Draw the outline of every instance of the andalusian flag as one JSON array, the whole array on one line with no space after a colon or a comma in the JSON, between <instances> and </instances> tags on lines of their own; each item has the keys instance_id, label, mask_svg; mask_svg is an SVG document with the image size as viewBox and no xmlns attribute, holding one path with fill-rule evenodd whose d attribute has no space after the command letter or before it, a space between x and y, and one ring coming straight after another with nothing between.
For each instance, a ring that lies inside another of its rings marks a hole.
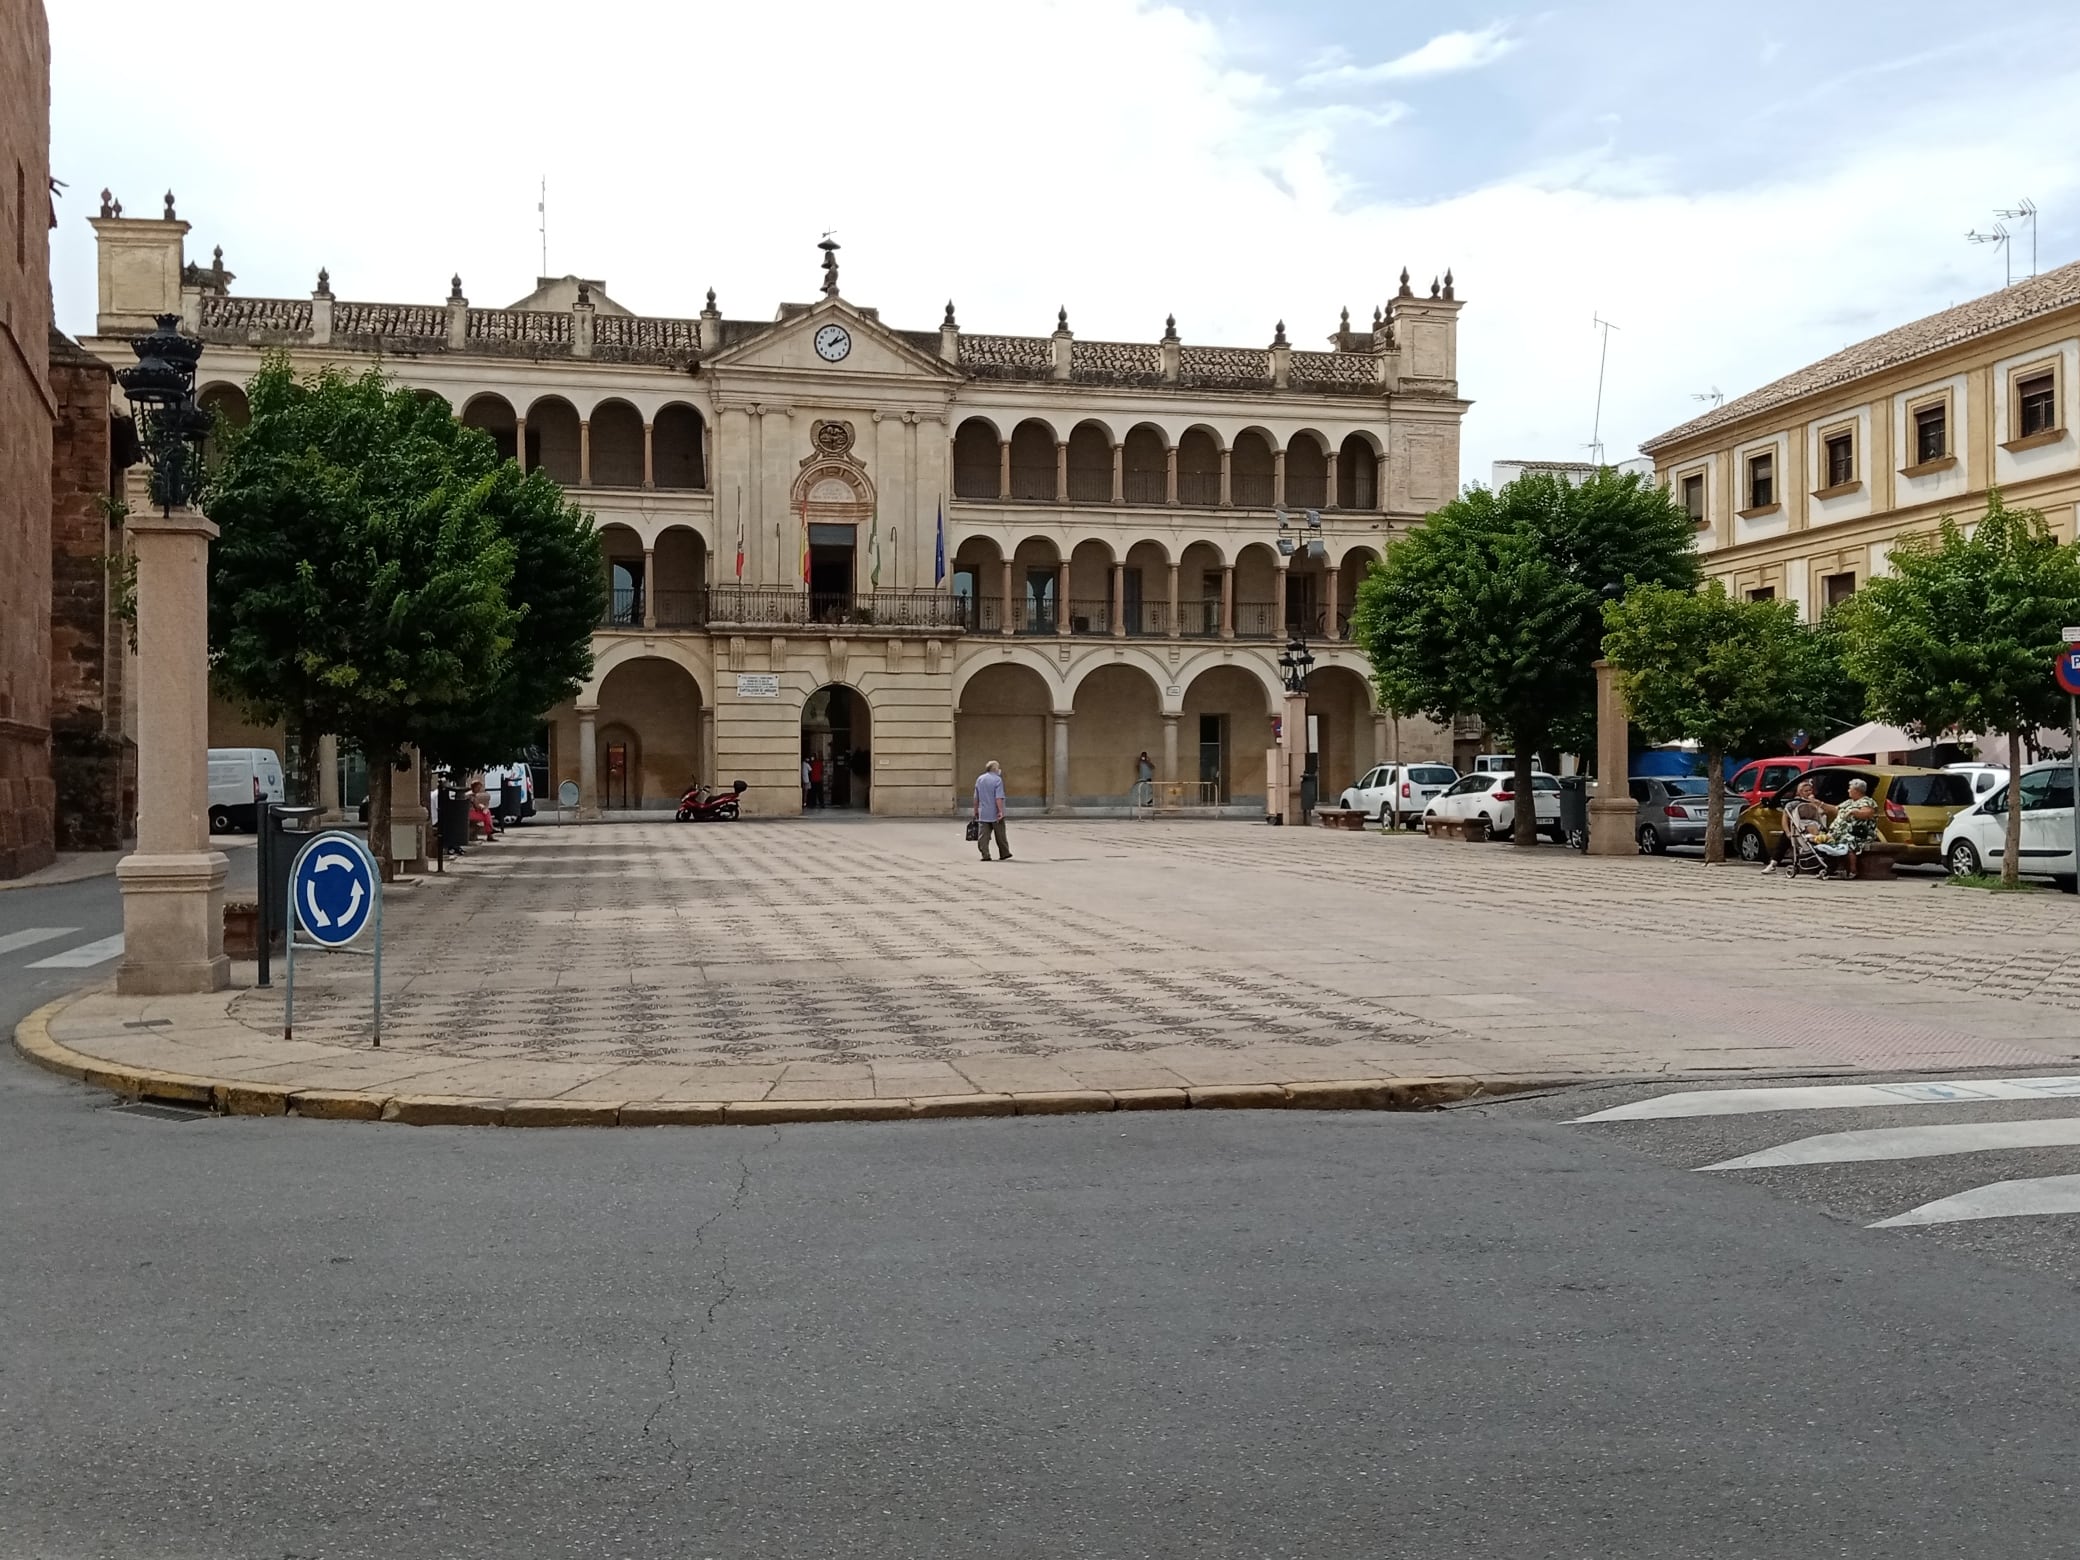
<instances>
[{"instance_id":1,"label":"andalusian flag","mask_svg":"<svg viewBox=\"0 0 2080 1560\"><path fill-rule=\"evenodd\" d=\"M869 549L871 557L870 580L870 588L878 590L881 571L881 559L877 512L870 526Z\"/></svg>"},{"instance_id":2,"label":"andalusian flag","mask_svg":"<svg viewBox=\"0 0 2080 1560\"><path fill-rule=\"evenodd\" d=\"M944 584L947 572L946 559L943 495L939 501L935 550L935 586Z\"/></svg>"},{"instance_id":3,"label":"andalusian flag","mask_svg":"<svg viewBox=\"0 0 2080 1560\"><path fill-rule=\"evenodd\" d=\"M811 581L811 559L806 501L801 508L801 543L800 576L806 587Z\"/></svg>"}]
</instances>

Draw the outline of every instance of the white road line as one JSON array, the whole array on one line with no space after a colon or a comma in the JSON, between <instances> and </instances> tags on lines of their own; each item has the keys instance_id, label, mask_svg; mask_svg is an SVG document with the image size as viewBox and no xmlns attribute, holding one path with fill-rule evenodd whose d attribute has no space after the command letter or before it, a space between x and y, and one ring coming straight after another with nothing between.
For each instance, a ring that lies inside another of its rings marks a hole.
<instances>
[{"instance_id":1,"label":"white road line","mask_svg":"<svg viewBox=\"0 0 2080 1560\"><path fill-rule=\"evenodd\" d=\"M1996 1182L1923 1205L1900 1215L1870 1224L1867 1228L1892 1228L2035 1215L2056 1215L2080 1212L2080 1174Z\"/></svg>"},{"instance_id":2,"label":"white road line","mask_svg":"<svg viewBox=\"0 0 2080 1560\"><path fill-rule=\"evenodd\" d=\"M1623 1105L1578 1118L1574 1122L1660 1119L1805 1110L1856 1108L2080 1096L2080 1076L2030 1078L1937 1080L1782 1088L1754 1088L1676 1092Z\"/></svg>"},{"instance_id":3,"label":"white road line","mask_svg":"<svg viewBox=\"0 0 2080 1560\"><path fill-rule=\"evenodd\" d=\"M2028 1148L2080 1145L2080 1117L1859 1130L1813 1136L1698 1168L1705 1171L1740 1170L1785 1166L1898 1160Z\"/></svg>"},{"instance_id":4,"label":"white road line","mask_svg":"<svg viewBox=\"0 0 2080 1560\"><path fill-rule=\"evenodd\" d=\"M0 937L0 954L8 953L67 935L78 931L79 927L34 927Z\"/></svg>"},{"instance_id":5,"label":"white road line","mask_svg":"<svg viewBox=\"0 0 2080 1560\"><path fill-rule=\"evenodd\" d=\"M105 962L120 955L124 947L124 934L118 934L81 945L28 965L29 969L54 969L85 968Z\"/></svg>"}]
</instances>

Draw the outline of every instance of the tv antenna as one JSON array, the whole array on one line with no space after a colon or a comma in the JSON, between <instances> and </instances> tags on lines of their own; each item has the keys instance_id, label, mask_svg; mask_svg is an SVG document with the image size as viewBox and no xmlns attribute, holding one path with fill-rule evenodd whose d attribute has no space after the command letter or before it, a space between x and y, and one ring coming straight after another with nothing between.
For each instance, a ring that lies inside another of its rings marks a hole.
<instances>
[{"instance_id":1,"label":"tv antenna","mask_svg":"<svg viewBox=\"0 0 2080 1560\"><path fill-rule=\"evenodd\" d=\"M1712 386L1707 391L1691 393L1689 398L1696 401L1709 403L1715 409L1723 404L1725 399L1724 393L1716 386Z\"/></svg>"},{"instance_id":2,"label":"tv antenna","mask_svg":"<svg viewBox=\"0 0 2080 1560\"><path fill-rule=\"evenodd\" d=\"M2012 285L2012 258L2010 252L2010 233L2003 223L1996 221L1991 232L1982 233L1975 229L1965 235L1968 241L1978 244L1992 244L2000 247L2004 260L2004 287Z\"/></svg>"},{"instance_id":3,"label":"tv antenna","mask_svg":"<svg viewBox=\"0 0 2080 1560\"><path fill-rule=\"evenodd\" d=\"M2014 207L1996 210L1996 218L2025 221L2029 224L2030 244L2030 276L2038 275L2037 252L2037 225L2038 209L2031 199L2024 197Z\"/></svg>"},{"instance_id":4,"label":"tv antenna","mask_svg":"<svg viewBox=\"0 0 2080 1560\"><path fill-rule=\"evenodd\" d=\"M545 175L541 181L538 202L538 212L540 239L540 276L546 278L548 272L546 234L546 180Z\"/></svg>"},{"instance_id":5,"label":"tv antenna","mask_svg":"<svg viewBox=\"0 0 2080 1560\"><path fill-rule=\"evenodd\" d=\"M1604 450L1600 435L1600 413L1607 359L1609 333L1619 328L1614 323L1592 314L1592 327L1601 332L1601 343L1594 417L1592 424L1592 439L1587 447L1591 450L1595 464L1601 466L1604 462Z\"/></svg>"}]
</instances>

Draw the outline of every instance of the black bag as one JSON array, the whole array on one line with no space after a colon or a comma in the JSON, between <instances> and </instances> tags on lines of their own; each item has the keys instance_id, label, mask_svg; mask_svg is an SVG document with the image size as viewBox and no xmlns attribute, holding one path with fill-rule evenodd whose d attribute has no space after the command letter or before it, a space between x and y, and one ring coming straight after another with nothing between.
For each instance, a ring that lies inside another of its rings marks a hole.
<instances>
[{"instance_id":1,"label":"black bag","mask_svg":"<svg viewBox=\"0 0 2080 1560\"><path fill-rule=\"evenodd\" d=\"M978 818L972 818L966 823L965 838L968 842L977 842L981 836L981 825Z\"/></svg>"}]
</instances>

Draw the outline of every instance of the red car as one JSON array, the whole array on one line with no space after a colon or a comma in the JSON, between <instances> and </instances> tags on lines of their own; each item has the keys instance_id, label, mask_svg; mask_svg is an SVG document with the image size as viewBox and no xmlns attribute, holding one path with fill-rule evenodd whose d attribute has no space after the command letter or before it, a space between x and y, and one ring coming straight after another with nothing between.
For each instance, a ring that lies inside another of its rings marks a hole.
<instances>
[{"instance_id":1,"label":"red car","mask_svg":"<svg viewBox=\"0 0 2080 1560\"><path fill-rule=\"evenodd\" d=\"M1861 762L1857 758L1806 754L1753 761L1745 765L1727 780L1726 789L1729 799L1738 796L1742 807L1752 806L1811 769Z\"/></svg>"}]
</instances>

